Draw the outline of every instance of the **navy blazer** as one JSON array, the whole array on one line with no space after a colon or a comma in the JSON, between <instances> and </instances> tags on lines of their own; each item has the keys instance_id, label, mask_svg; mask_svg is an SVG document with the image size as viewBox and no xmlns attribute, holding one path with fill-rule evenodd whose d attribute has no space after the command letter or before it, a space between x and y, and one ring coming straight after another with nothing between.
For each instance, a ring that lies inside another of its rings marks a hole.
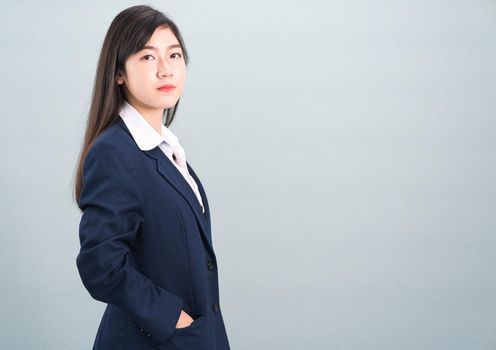
<instances>
[{"instance_id":1,"label":"navy blazer","mask_svg":"<svg viewBox=\"0 0 496 350\"><path fill-rule=\"evenodd\" d=\"M93 350L153 349L226 350L230 348L220 307L218 280L218 267L212 243L210 213L206 194L200 181L188 163L188 170L198 185L205 208L205 214L192 189L179 171L158 146L148 151L140 150L121 117L98 136L87 152L83 166L83 185L78 205L83 211L79 227L80 249L76 262L84 286L93 298L108 304L98 327ZM183 328L175 328L182 309L194 319L191 325Z\"/></svg>"}]
</instances>

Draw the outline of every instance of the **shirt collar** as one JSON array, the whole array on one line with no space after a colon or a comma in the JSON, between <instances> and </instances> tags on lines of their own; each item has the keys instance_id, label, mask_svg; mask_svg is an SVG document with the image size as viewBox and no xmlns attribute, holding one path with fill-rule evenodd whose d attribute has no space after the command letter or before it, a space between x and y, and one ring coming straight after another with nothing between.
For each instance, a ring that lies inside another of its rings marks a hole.
<instances>
[{"instance_id":1,"label":"shirt collar","mask_svg":"<svg viewBox=\"0 0 496 350\"><path fill-rule=\"evenodd\" d=\"M131 104L126 101L125 100L118 113L130 131L139 148L144 151L150 150L161 144L164 141L171 146L175 147L179 144L177 136L172 133L165 125L161 124L161 129L162 135L157 132L135 108Z\"/></svg>"}]
</instances>

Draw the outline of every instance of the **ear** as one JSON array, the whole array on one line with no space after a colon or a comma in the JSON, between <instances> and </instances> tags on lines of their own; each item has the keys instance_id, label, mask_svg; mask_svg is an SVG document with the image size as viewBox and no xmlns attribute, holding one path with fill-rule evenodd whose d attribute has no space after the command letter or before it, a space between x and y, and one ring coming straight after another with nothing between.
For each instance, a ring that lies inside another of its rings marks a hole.
<instances>
[{"instance_id":1,"label":"ear","mask_svg":"<svg viewBox=\"0 0 496 350\"><path fill-rule=\"evenodd\" d=\"M116 79L117 85L118 83L120 85L124 83L124 75L121 70L117 73Z\"/></svg>"}]
</instances>

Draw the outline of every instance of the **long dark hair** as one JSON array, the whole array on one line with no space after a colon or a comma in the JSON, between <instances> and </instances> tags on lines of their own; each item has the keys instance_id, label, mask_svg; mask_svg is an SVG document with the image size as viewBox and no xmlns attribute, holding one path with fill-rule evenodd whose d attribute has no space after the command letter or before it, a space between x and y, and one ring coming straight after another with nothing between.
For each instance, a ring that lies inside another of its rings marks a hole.
<instances>
[{"instance_id":1,"label":"long dark hair","mask_svg":"<svg viewBox=\"0 0 496 350\"><path fill-rule=\"evenodd\" d=\"M75 182L75 196L78 204L83 183L82 175L84 159L90 147L96 138L119 118L118 112L125 99L125 94L122 85L117 84L116 76L119 71L124 69L125 62L129 56L141 50L152 35L157 27L167 27L171 29L181 46L185 63L188 64L188 55L180 31L172 20L158 10L146 5L139 5L130 7L120 12L112 21L105 37L98 62L91 101L82 148L78 159ZM163 122L166 127L170 126L176 113L179 103L180 98L173 107L164 110Z\"/></svg>"}]
</instances>

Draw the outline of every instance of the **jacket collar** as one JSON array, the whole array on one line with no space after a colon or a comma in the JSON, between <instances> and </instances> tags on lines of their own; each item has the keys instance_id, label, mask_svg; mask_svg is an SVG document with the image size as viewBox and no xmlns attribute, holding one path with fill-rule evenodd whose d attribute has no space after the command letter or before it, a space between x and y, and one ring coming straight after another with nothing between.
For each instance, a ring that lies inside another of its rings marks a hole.
<instances>
[{"instance_id":1,"label":"jacket collar","mask_svg":"<svg viewBox=\"0 0 496 350\"><path fill-rule=\"evenodd\" d=\"M216 260L211 237L211 227L210 212L206 194L199 179L191 166L187 163L188 170L198 186L205 208L205 213L202 213L202 209L193 191L182 175L161 150L158 146L164 139L159 140L157 137L151 137L152 133L144 127L145 126L131 129L127 126L126 119L122 118L117 118L117 123L134 139L143 153L155 160L157 165L156 168L157 172L166 180L185 198L192 210L199 224L202 235L206 241L210 251L211 256ZM129 109L122 115L126 115L128 121L131 120L130 125L133 123L140 123L133 116L134 112ZM143 120L158 137L159 135L143 118ZM150 135L150 138L142 137L141 132L146 135ZM141 147L138 143L137 139L141 141ZM154 147L149 148L154 144ZM133 129L135 131L133 136Z\"/></svg>"}]
</instances>

